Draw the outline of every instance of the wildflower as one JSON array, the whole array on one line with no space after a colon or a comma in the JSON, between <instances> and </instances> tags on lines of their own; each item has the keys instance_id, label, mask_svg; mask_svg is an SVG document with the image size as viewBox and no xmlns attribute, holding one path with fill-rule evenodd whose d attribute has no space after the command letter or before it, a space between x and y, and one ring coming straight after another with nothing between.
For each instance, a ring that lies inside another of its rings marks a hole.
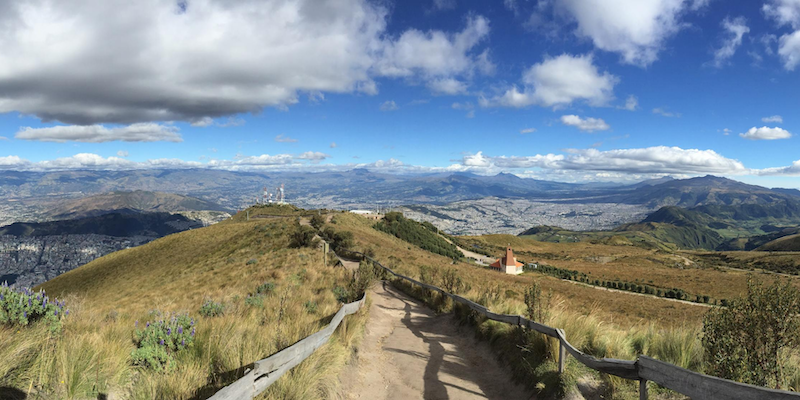
<instances>
[{"instance_id":1,"label":"wildflower","mask_svg":"<svg viewBox=\"0 0 800 400\"><path fill-rule=\"evenodd\" d=\"M135 323L135 327L139 328L138 327L138 320L136 320Z\"/></svg>"},{"instance_id":2,"label":"wildflower","mask_svg":"<svg viewBox=\"0 0 800 400\"><path fill-rule=\"evenodd\" d=\"M168 328L167 333L168 336L171 335L171 328Z\"/></svg>"},{"instance_id":3,"label":"wildflower","mask_svg":"<svg viewBox=\"0 0 800 400\"><path fill-rule=\"evenodd\" d=\"M65 316L68 316L69 314L69 310L67 310L69 309L65 310Z\"/></svg>"},{"instance_id":4,"label":"wildflower","mask_svg":"<svg viewBox=\"0 0 800 400\"><path fill-rule=\"evenodd\" d=\"M23 311L23 317L26 318L27 318L27 311Z\"/></svg>"},{"instance_id":5,"label":"wildflower","mask_svg":"<svg viewBox=\"0 0 800 400\"><path fill-rule=\"evenodd\" d=\"M148 321L146 324L146 328L149 328L150 324Z\"/></svg>"},{"instance_id":6,"label":"wildflower","mask_svg":"<svg viewBox=\"0 0 800 400\"><path fill-rule=\"evenodd\" d=\"M56 310L58 309L54 310L54 315L57 316L58 316L58 310Z\"/></svg>"},{"instance_id":7,"label":"wildflower","mask_svg":"<svg viewBox=\"0 0 800 400\"><path fill-rule=\"evenodd\" d=\"M160 345L164 346L162 345L164 345L164 341L162 338L160 341Z\"/></svg>"},{"instance_id":8,"label":"wildflower","mask_svg":"<svg viewBox=\"0 0 800 400\"><path fill-rule=\"evenodd\" d=\"M179 326L178 329L178 334L182 334L183 332L182 326Z\"/></svg>"},{"instance_id":9,"label":"wildflower","mask_svg":"<svg viewBox=\"0 0 800 400\"><path fill-rule=\"evenodd\" d=\"M185 339L182 339L181 341L181 345L184 346L185 346Z\"/></svg>"},{"instance_id":10,"label":"wildflower","mask_svg":"<svg viewBox=\"0 0 800 400\"><path fill-rule=\"evenodd\" d=\"M192 328L191 336L194 336L195 334L195 328Z\"/></svg>"}]
</instances>

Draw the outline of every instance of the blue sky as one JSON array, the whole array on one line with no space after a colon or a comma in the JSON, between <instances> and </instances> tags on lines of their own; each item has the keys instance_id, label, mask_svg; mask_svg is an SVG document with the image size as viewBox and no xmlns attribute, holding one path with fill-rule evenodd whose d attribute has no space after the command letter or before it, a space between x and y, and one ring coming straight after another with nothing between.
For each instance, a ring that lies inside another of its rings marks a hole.
<instances>
[{"instance_id":1,"label":"blue sky","mask_svg":"<svg viewBox=\"0 0 800 400\"><path fill-rule=\"evenodd\" d=\"M497 1L435 0L394 2L357 0L327 1L244 1L231 4L214 0L115 2L79 1L71 6L35 0L5 5L0 20L8 28L0 39L0 168L10 170L166 168L200 167L245 170L298 170L347 169L359 166L395 173L462 171L489 174L505 171L536 178L569 181L628 181L664 175L686 176L714 174L768 186L800 187L800 117L800 0L731 1L713 0L587 0Z\"/></svg>"}]
</instances>

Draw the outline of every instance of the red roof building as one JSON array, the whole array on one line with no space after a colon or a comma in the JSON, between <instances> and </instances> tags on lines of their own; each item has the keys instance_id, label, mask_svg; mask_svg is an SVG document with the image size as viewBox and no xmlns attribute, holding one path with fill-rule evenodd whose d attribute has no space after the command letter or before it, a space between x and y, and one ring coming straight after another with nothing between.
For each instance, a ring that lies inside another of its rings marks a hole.
<instances>
[{"instance_id":1,"label":"red roof building","mask_svg":"<svg viewBox=\"0 0 800 400\"><path fill-rule=\"evenodd\" d=\"M505 256L499 259L489 266L492 268L505 273L517 275L523 273L523 263L517 261L513 254L513 249L509 246L506 250Z\"/></svg>"}]
</instances>

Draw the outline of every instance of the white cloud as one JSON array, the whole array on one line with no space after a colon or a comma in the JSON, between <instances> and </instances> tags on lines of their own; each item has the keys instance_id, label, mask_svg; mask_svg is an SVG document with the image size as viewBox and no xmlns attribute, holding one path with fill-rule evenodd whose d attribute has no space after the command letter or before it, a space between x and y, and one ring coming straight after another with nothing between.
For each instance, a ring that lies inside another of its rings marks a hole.
<instances>
[{"instance_id":1,"label":"white cloud","mask_svg":"<svg viewBox=\"0 0 800 400\"><path fill-rule=\"evenodd\" d=\"M800 0L769 0L761 7L766 16L772 18L780 25L789 25L796 29L800 29Z\"/></svg>"},{"instance_id":2,"label":"white cloud","mask_svg":"<svg viewBox=\"0 0 800 400\"><path fill-rule=\"evenodd\" d=\"M750 29L746 26L746 21L744 17L738 17L734 19L727 17L722 22L722 26L725 31L725 36L722 46L714 52L714 58L713 65L718 68L721 68L735 53L738 48L741 44L744 34L749 33Z\"/></svg>"},{"instance_id":3,"label":"white cloud","mask_svg":"<svg viewBox=\"0 0 800 400\"><path fill-rule=\"evenodd\" d=\"M611 128L604 120L597 118L593 118L589 117L584 119L576 115L563 115L560 120L561 120L562 124L575 127L582 131L590 132L607 130Z\"/></svg>"},{"instance_id":4,"label":"white cloud","mask_svg":"<svg viewBox=\"0 0 800 400\"><path fill-rule=\"evenodd\" d=\"M779 44L778 53L783 61L785 70L794 71L797 66L800 65L800 29L791 34L787 34L780 37Z\"/></svg>"},{"instance_id":5,"label":"white cloud","mask_svg":"<svg viewBox=\"0 0 800 400\"><path fill-rule=\"evenodd\" d=\"M783 123L783 118L779 115L772 115L774 116L765 117L761 118L762 122L769 123Z\"/></svg>"},{"instance_id":6,"label":"white cloud","mask_svg":"<svg viewBox=\"0 0 800 400\"><path fill-rule=\"evenodd\" d=\"M520 134L527 134L536 132L536 129L534 128L525 128L520 130Z\"/></svg>"},{"instance_id":7,"label":"white cloud","mask_svg":"<svg viewBox=\"0 0 800 400\"><path fill-rule=\"evenodd\" d=\"M682 115L679 113L670 112L662 108L653 108L652 113L666 117L679 117Z\"/></svg>"},{"instance_id":8,"label":"white cloud","mask_svg":"<svg viewBox=\"0 0 800 400\"><path fill-rule=\"evenodd\" d=\"M125 158L129 156L129 152L127 151L121 150L117 152L117 156L120 157Z\"/></svg>"},{"instance_id":9,"label":"white cloud","mask_svg":"<svg viewBox=\"0 0 800 400\"><path fill-rule=\"evenodd\" d=\"M754 127L750 129L746 132L739 135L745 139L754 140L768 140L787 139L792 137L791 133L779 127L770 128L765 126L760 128Z\"/></svg>"},{"instance_id":10,"label":"white cloud","mask_svg":"<svg viewBox=\"0 0 800 400\"><path fill-rule=\"evenodd\" d=\"M723 130L722 128L722 131L725 136L729 136L732 131L732 130L728 128L724 128Z\"/></svg>"},{"instance_id":11,"label":"white cloud","mask_svg":"<svg viewBox=\"0 0 800 400\"><path fill-rule=\"evenodd\" d=\"M287 108L306 94L311 101L320 101L326 93L378 93L376 77L403 77L413 84L449 78L467 81L477 72L489 73L492 66L488 52L479 45L489 37L489 20L479 15L469 15L462 30L456 32L407 30L395 36L387 34L388 5L371 0L241 0L237 1L201 0L180 3L186 6L178 7L175 1L146 0L131 2L122 0L57 2L31 0L2 3L0 18L3 34L0 38L0 113L14 112L75 125L161 121L187 121L198 126L209 126L216 118L259 111L265 107ZM446 6L453 2L435 0Z\"/></svg>"},{"instance_id":12,"label":"white cloud","mask_svg":"<svg viewBox=\"0 0 800 400\"><path fill-rule=\"evenodd\" d=\"M705 2L677 0L557 0L556 6L570 15L577 23L576 34L590 39L597 48L607 51L619 53L625 63L643 66L647 66L656 60L666 40L677 32L684 25L680 19L687 10L701 8Z\"/></svg>"},{"instance_id":13,"label":"white cloud","mask_svg":"<svg viewBox=\"0 0 800 400\"><path fill-rule=\"evenodd\" d=\"M613 172L647 174L661 173L666 174L723 174L738 175L754 173L738 161L724 157L712 150L684 149L677 147L658 146L646 148L600 151L596 149L572 150L567 155L551 154L530 156L494 157L485 156L481 153L463 156L462 166L490 170L501 170L505 168L539 168L560 171L568 170Z\"/></svg>"},{"instance_id":14,"label":"white cloud","mask_svg":"<svg viewBox=\"0 0 800 400\"><path fill-rule=\"evenodd\" d=\"M302 160L306 160L314 162L319 162L325 160L331 156L321 152L317 152L310 151L300 154L295 158Z\"/></svg>"},{"instance_id":15,"label":"white cloud","mask_svg":"<svg viewBox=\"0 0 800 400\"><path fill-rule=\"evenodd\" d=\"M283 135L285 134L278 134L274 139L275 142L284 143L294 143L298 141L299 140Z\"/></svg>"},{"instance_id":16,"label":"white cloud","mask_svg":"<svg viewBox=\"0 0 800 400\"><path fill-rule=\"evenodd\" d=\"M7 141L8 139L7 137L1 136L0 137L0 141Z\"/></svg>"},{"instance_id":17,"label":"white cloud","mask_svg":"<svg viewBox=\"0 0 800 400\"><path fill-rule=\"evenodd\" d=\"M630 111L634 111L638 109L639 108L638 99L637 97L633 95L629 95L626 101L624 106L618 108L624 109Z\"/></svg>"},{"instance_id":18,"label":"white cloud","mask_svg":"<svg viewBox=\"0 0 800 400\"><path fill-rule=\"evenodd\" d=\"M455 8L456 4L456 0L433 0L434 7L439 10L449 10Z\"/></svg>"},{"instance_id":19,"label":"white cloud","mask_svg":"<svg viewBox=\"0 0 800 400\"><path fill-rule=\"evenodd\" d=\"M0 156L0 168L7 169L11 169L20 168L30 164L30 162L21 158L17 156Z\"/></svg>"},{"instance_id":20,"label":"white cloud","mask_svg":"<svg viewBox=\"0 0 800 400\"><path fill-rule=\"evenodd\" d=\"M330 142L332 143L328 146L331 148L337 148L338 146L336 142Z\"/></svg>"},{"instance_id":21,"label":"white cloud","mask_svg":"<svg viewBox=\"0 0 800 400\"><path fill-rule=\"evenodd\" d=\"M793 162L791 166L783 167L767 168L756 171L756 175L765 176L800 176L800 160L798 160Z\"/></svg>"},{"instance_id":22,"label":"white cloud","mask_svg":"<svg viewBox=\"0 0 800 400\"><path fill-rule=\"evenodd\" d=\"M381 104L380 109L382 111L394 111L399 109L399 108L395 102L396 101L391 100L389 101L385 101L385 102Z\"/></svg>"},{"instance_id":23,"label":"white cloud","mask_svg":"<svg viewBox=\"0 0 800 400\"><path fill-rule=\"evenodd\" d=\"M490 30L488 19L478 15L468 17L466 26L461 32L450 34L435 30L424 32L414 29L407 30L394 41L385 41L381 43L381 58L377 61L374 69L378 75L394 77L405 77L418 76L428 82L428 86L441 93L451 94L447 90L464 89L459 87L455 78L459 76L467 78L471 77L476 70L485 73L491 73L494 67L490 60L488 50L475 54L475 47L487 38Z\"/></svg>"},{"instance_id":24,"label":"white cloud","mask_svg":"<svg viewBox=\"0 0 800 400\"><path fill-rule=\"evenodd\" d=\"M154 123L137 123L127 126L108 128L102 125L63 125L41 128L22 127L14 136L18 139L35 141L56 142L64 142L71 141L97 143L116 141L137 142L154 142L159 141L182 142L178 127Z\"/></svg>"},{"instance_id":25,"label":"white cloud","mask_svg":"<svg viewBox=\"0 0 800 400\"><path fill-rule=\"evenodd\" d=\"M436 94L441 94L452 95L463 94L467 92L467 86L465 83L453 78L443 78L439 79L432 80L428 83L428 87Z\"/></svg>"},{"instance_id":26,"label":"white cloud","mask_svg":"<svg viewBox=\"0 0 800 400\"><path fill-rule=\"evenodd\" d=\"M601 106L607 104L613 97L613 88L619 82L618 78L606 72L601 74L593 63L592 55L573 56L566 53L554 58L547 58L541 63L534 65L523 74L522 81L524 85L523 92L514 86L502 95L489 99L481 98L481 105L486 107L491 106L524 107L536 104L547 107L570 105L573 101L583 100L593 106Z\"/></svg>"}]
</instances>

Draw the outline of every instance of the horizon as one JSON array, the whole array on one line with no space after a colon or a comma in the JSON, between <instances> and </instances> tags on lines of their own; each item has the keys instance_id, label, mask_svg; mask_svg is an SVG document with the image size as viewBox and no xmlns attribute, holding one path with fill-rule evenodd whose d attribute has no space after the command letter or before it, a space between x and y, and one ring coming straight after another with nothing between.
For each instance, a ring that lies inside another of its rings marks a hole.
<instances>
[{"instance_id":1,"label":"horizon","mask_svg":"<svg viewBox=\"0 0 800 400\"><path fill-rule=\"evenodd\" d=\"M711 174L765 187L800 188L800 169L793 107L800 99L796 68L800 61L800 12L794 2L782 0L734 3L709 0L642 2L622 16L595 0L516 1L421 0L399 4L359 0L336 3L266 2L224 5L210 0L73 7L59 4L46 8L34 1L10 4L0 18L12 39L0 43L0 171L113 170L192 168L263 172L343 171L359 168L398 174L468 172L486 176L504 172L525 178L574 183L602 182L631 183L666 176L684 178Z\"/></svg>"}]
</instances>

